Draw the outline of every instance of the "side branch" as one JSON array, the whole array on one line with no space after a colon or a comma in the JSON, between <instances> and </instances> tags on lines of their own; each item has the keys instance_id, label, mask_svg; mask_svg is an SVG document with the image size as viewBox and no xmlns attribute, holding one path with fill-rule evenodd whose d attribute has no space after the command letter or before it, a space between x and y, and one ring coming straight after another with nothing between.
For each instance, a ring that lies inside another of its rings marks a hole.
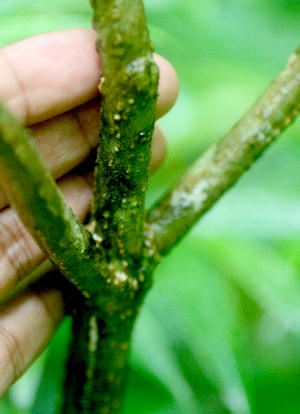
<instances>
[{"instance_id":1,"label":"side branch","mask_svg":"<svg viewBox=\"0 0 300 414\"><path fill-rule=\"evenodd\" d=\"M147 219L150 235L155 241L159 261L185 234L195 223L240 177L275 139L294 119L298 115L300 108L300 48L290 58L288 64L262 96L221 141L206 151L174 188L170 191L149 211Z\"/></svg>"},{"instance_id":2,"label":"side branch","mask_svg":"<svg viewBox=\"0 0 300 414\"><path fill-rule=\"evenodd\" d=\"M89 231L85 229L69 208L51 176L33 145L28 131L22 127L0 102L0 183L16 209L24 224L31 233L35 240L50 259L62 272L75 285L88 296L93 294L93 284L95 265L92 259L95 243Z\"/></svg>"}]
</instances>

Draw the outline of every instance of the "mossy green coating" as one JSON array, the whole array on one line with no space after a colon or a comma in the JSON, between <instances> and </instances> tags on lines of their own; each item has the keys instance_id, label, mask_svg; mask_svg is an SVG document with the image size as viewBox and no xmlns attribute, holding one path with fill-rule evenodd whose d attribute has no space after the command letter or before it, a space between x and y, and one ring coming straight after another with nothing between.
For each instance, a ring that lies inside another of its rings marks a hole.
<instances>
[{"instance_id":1,"label":"mossy green coating","mask_svg":"<svg viewBox=\"0 0 300 414\"><path fill-rule=\"evenodd\" d=\"M147 30L142 0L127 0L99 1L91 1L94 11L94 20L93 25L98 34L97 49L101 57L102 78L99 87L102 96L101 107L101 122L95 176L95 184L91 220L89 226L98 251L102 259L102 269L98 276L101 287L99 294L86 299L80 308L78 306L74 319L73 340L71 345L66 386L65 402L63 408L64 414L92 414L96 413L111 414L118 412L122 404L127 376L127 363L133 326L144 296L151 286L153 269L149 264L148 250L144 233L145 199L151 153L151 146L154 127L159 73L152 56L152 47Z\"/></svg>"},{"instance_id":2,"label":"mossy green coating","mask_svg":"<svg viewBox=\"0 0 300 414\"><path fill-rule=\"evenodd\" d=\"M141 253L143 238L144 206L151 152L151 144L155 118L158 83L158 69L152 58L152 49L146 24L143 3L139 0L114 0L112 1L91 1L94 8L94 26L98 33L97 48L101 58L102 75L99 87L102 95L100 136L96 172L93 214L96 224L96 233L102 237L108 260L115 255L116 245L120 259L133 255L138 257Z\"/></svg>"}]
</instances>

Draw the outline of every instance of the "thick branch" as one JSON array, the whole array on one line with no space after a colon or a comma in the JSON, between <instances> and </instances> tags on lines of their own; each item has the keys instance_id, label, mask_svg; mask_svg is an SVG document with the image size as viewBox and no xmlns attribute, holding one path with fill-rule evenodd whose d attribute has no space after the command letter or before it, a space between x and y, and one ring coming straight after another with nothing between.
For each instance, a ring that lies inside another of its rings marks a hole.
<instances>
[{"instance_id":1,"label":"thick branch","mask_svg":"<svg viewBox=\"0 0 300 414\"><path fill-rule=\"evenodd\" d=\"M164 256L185 234L195 223L239 178L285 128L289 125L298 114L300 107L300 50L291 56L287 66L265 93L220 142L212 146L190 169L177 185L162 198L149 212L147 220L150 225L150 232L154 238L159 260L159 256Z\"/></svg>"},{"instance_id":2,"label":"thick branch","mask_svg":"<svg viewBox=\"0 0 300 414\"><path fill-rule=\"evenodd\" d=\"M126 384L128 369L127 363L132 329L141 300L131 299L135 304L128 309L128 298L126 298L122 305L118 304L119 310L117 315L115 311L110 314L105 313L100 308L78 307L74 317L73 332L73 340L70 347L70 352L65 385L65 399L62 411L65 414L80 414L117 413L122 405L126 389Z\"/></svg>"},{"instance_id":3,"label":"thick branch","mask_svg":"<svg viewBox=\"0 0 300 414\"><path fill-rule=\"evenodd\" d=\"M131 334L136 316L144 296L151 283L151 275L143 265L144 218L145 214L144 202L151 152L151 143L155 118L158 81L158 70L152 58L151 47L146 26L142 0L93 0L92 4L94 11L94 27L98 32L97 49L101 56L102 77L99 87L102 95L100 136L96 169L94 197L90 227L93 231L97 247L106 258L107 266L102 269L102 278L107 284L100 290L96 300L86 302L77 308L77 312L74 318L73 333L66 384L63 412L68 414L117 413L122 402L127 374L127 359Z\"/></svg>"},{"instance_id":4,"label":"thick branch","mask_svg":"<svg viewBox=\"0 0 300 414\"><path fill-rule=\"evenodd\" d=\"M151 151L151 142L155 118L158 80L158 70L153 60L151 52L152 47L149 38L145 20L143 5L141 0L94 0L92 4L94 8L94 26L98 33L97 47L101 57L102 75L100 89L102 94L101 123L95 185L93 214L96 225L96 231L103 239L102 243L109 260L116 255L116 245L119 259L128 259L128 255L140 257L143 240L144 205Z\"/></svg>"},{"instance_id":5,"label":"thick branch","mask_svg":"<svg viewBox=\"0 0 300 414\"><path fill-rule=\"evenodd\" d=\"M5 108L0 102L0 182L25 225L39 245L51 260L65 275L73 283L88 297L100 288L95 282L96 261L92 259L95 243L90 234L73 214L56 185L49 172L44 165L32 143L28 131L21 126Z\"/></svg>"}]
</instances>

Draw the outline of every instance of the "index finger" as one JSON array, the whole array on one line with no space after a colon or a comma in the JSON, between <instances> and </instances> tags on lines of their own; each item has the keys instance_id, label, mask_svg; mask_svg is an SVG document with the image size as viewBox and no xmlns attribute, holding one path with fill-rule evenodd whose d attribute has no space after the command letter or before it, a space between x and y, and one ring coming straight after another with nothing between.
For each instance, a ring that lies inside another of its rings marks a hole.
<instances>
[{"instance_id":1,"label":"index finger","mask_svg":"<svg viewBox=\"0 0 300 414\"><path fill-rule=\"evenodd\" d=\"M97 87L100 77L100 68L99 57L96 52L94 44L96 36L92 30L86 29L72 29L46 33L17 42L0 49L0 71L1 75L0 86L0 95L13 114L25 125L30 125L50 118L82 104L96 96L98 92Z\"/></svg>"},{"instance_id":2,"label":"index finger","mask_svg":"<svg viewBox=\"0 0 300 414\"><path fill-rule=\"evenodd\" d=\"M44 33L12 44L0 49L0 96L12 112L23 124L28 126L56 116L85 103L92 99L99 93L98 86L101 74L100 59L95 47L96 33L91 29L81 28ZM157 117L161 116L169 110L175 102L178 91L178 84L176 74L173 68L165 59L156 55L155 59L160 68L160 78Z\"/></svg>"}]
</instances>

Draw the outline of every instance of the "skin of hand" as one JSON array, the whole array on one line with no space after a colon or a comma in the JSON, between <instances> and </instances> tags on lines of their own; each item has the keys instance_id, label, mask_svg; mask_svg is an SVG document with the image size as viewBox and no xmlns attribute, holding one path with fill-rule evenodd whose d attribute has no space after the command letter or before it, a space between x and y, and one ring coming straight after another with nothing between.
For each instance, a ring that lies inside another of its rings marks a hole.
<instances>
[{"instance_id":1,"label":"skin of hand","mask_svg":"<svg viewBox=\"0 0 300 414\"><path fill-rule=\"evenodd\" d=\"M68 203L79 218L83 220L89 210L92 188L93 153L97 144L100 100L97 86L100 78L101 62L95 50L95 33L90 29L73 29L46 33L0 48L0 98L22 124L30 129L37 147L56 180ZM44 261L45 257L24 227L0 188L0 300L2 304L0 310L0 398L44 349L64 315L65 305L62 292L59 288L62 281L58 272L53 270L11 300L4 301L18 285L39 265ZM162 57L154 55L160 70L159 95L158 101L157 118L165 114L175 102L178 92L178 84L176 74L172 66ZM155 170L163 160L165 152L165 141L160 128L156 127L153 140L151 171Z\"/></svg>"}]
</instances>

